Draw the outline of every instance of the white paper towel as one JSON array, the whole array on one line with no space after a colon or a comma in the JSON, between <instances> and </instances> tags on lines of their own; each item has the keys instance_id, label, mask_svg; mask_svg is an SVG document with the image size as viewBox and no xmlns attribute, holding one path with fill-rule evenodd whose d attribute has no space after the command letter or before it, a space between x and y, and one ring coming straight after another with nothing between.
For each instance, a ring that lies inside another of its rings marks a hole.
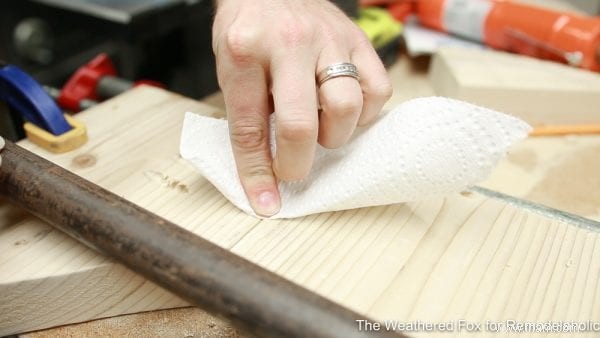
<instances>
[{"instance_id":1,"label":"white paper towel","mask_svg":"<svg viewBox=\"0 0 600 338\"><path fill-rule=\"evenodd\" d=\"M279 187L282 200L281 211L271 218L289 218L322 212L396 203L416 200L427 197L460 191L486 178L499 159L503 157L510 145L526 136L530 128L526 123L514 117L456 100L438 97L412 99L381 116L370 126L359 129L348 143L339 149L331 150L318 147L313 167L307 179L296 182L280 182ZM181 155L199 169L200 173L237 207L250 214L254 215L240 184L230 144L227 121L203 116L187 112L184 120L180 148Z\"/></svg>"}]
</instances>

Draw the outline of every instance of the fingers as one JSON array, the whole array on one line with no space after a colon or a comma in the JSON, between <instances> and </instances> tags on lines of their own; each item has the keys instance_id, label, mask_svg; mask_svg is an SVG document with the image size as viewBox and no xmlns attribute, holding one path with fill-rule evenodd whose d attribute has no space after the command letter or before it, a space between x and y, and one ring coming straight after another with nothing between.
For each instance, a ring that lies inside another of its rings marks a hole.
<instances>
[{"instance_id":1,"label":"fingers","mask_svg":"<svg viewBox=\"0 0 600 338\"><path fill-rule=\"evenodd\" d=\"M319 100L322 110L319 121L319 135L318 140L321 145L327 148L337 148L346 143L351 136L356 126L362 110L363 100L361 88L359 83L355 78L349 77L336 77L322 83L319 88ZM317 68L319 72L328 66L336 63L348 61L350 56L342 56L340 53L335 52L331 53L322 53Z\"/></svg>"},{"instance_id":2,"label":"fingers","mask_svg":"<svg viewBox=\"0 0 600 338\"><path fill-rule=\"evenodd\" d=\"M363 96L363 105L361 114L357 124L363 126L371 122L378 114L387 100L392 96L392 87L386 71L379 57L365 36L360 41L358 47L354 49L352 56L353 63L357 66L359 73Z\"/></svg>"},{"instance_id":3,"label":"fingers","mask_svg":"<svg viewBox=\"0 0 600 338\"><path fill-rule=\"evenodd\" d=\"M213 27L213 46L216 55L219 83L223 91L229 118L232 147L240 179L251 205L257 214L268 216L275 214L281 206L277 187L277 178L284 180L296 180L305 178L309 174L318 140L326 148L336 148L347 142L357 125L364 125L375 117L391 94L391 87L384 68L365 35L342 12L326 1L295 2L285 1L257 1L250 2L220 1ZM338 77L324 82L317 91L316 72L332 64L348 61L355 64L361 77L360 82L350 77ZM270 156L268 114L274 110L277 147L275 157ZM322 109L319 117L317 96Z\"/></svg>"},{"instance_id":4,"label":"fingers","mask_svg":"<svg viewBox=\"0 0 600 338\"><path fill-rule=\"evenodd\" d=\"M267 81L264 69L258 62L246 62L231 56L228 52L224 52L219 59L218 66L219 79L223 91L229 123L230 137L233 151L240 180L252 208L259 215L268 217L278 212L280 208L280 199L277 187L277 182L272 169L272 163L269 142L269 128L268 121L269 109Z\"/></svg>"},{"instance_id":5,"label":"fingers","mask_svg":"<svg viewBox=\"0 0 600 338\"><path fill-rule=\"evenodd\" d=\"M315 77L315 57L300 50L293 53L274 57L271 64L272 80L272 92L275 110L276 126L276 144L277 148L274 163L274 170L278 178L285 180L298 180L307 176L313 163L318 133L318 118Z\"/></svg>"}]
</instances>

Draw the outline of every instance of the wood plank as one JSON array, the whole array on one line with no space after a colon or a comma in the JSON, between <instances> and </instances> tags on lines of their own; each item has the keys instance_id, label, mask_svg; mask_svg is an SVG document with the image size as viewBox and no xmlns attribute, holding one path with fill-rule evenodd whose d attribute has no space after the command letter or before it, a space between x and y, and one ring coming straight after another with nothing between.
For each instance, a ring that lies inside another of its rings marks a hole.
<instances>
[{"instance_id":1,"label":"wood plank","mask_svg":"<svg viewBox=\"0 0 600 338\"><path fill-rule=\"evenodd\" d=\"M439 50L433 59L430 74L433 87L437 95L450 97L474 103L520 117L535 127L539 125L561 125L595 123L600 122L600 115L594 107L600 106L600 74L575 68L553 62L540 60L520 55L488 50L477 50L453 48Z\"/></svg>"},{"instance_id":2,"label":"wood plank","mask_svg":"<svg viewBox=\"0 0 600 338\"><path fill-rule=\"evenodd\" d=\"M587 228L575 219L557 219L551 215L474 192L410 203L314 215L292 220L257 220L238 211L189 165L178 156L178 143L183 113L187 110L213 115L223 115L218 109L158 89L141 87L83 113L79 117L89 126L90 142L80 149L64 155L52 155L24 141L24 146L158 214L222 246L348 307L381 320L423 320L432 321L462 319L477 321L488 319L545 320L566 316L579 320L600 319L599 273L600 267L599 224L589 221ZM0 335L134 312L183 306L184 302L111 261L96 254L73 240L13 207L2 202L0 213ZM563 287L572 282L581 287L577 289Z\"/></svg>"}]
</instances>

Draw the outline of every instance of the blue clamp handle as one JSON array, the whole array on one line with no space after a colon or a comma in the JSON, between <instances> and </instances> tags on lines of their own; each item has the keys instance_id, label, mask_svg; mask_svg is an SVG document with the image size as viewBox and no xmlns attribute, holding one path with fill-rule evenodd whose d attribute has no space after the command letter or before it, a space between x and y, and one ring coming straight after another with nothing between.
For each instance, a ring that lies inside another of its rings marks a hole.
<instances>
[{"instance_id":1,"label":"blue clamp handle","mask_svg":"<svg viewBox=\"0 0 600 338\"><path fill-rule=\"evenodd\" d=\"M61 109L56 104L36 81L17 67L9 65L0 68L0 100L6 102L10 107L23 116L24 119L53 134L58 136L72 129L66 120Z\"/></svg>"}]
</instances>

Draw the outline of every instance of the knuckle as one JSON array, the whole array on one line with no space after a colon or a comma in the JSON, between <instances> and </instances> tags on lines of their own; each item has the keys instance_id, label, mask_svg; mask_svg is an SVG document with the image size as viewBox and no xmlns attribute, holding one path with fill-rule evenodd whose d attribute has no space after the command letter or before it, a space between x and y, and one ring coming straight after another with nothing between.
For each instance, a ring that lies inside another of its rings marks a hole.
<instances>
[{"instance_id":1,"label":"knuckle","mask_svg":"<svg viewBox=\"0 0 600 338\"><path fill-rule=\"evenodd\" d=\"M364 32L357 32L351 31L346 34L348 39L348 43L350 44L352 52L368 50L375 50L372 43L365 34Z\"/></svg>"},{"instance_id":2,"label":"knuckle","mask_svg":"<svg viewBox=\"0 0 600 338\"><path fill-rule=\"evenodd\" d=\"M349 96L344 98L340 98L330 103L326 109L332 115L336 117L345 117L352 116L356 114L361 111L362 105L362 99L357 96Z\"/></svg>"},{"instance_id":3,"label":"knuckle","mask_svg":"<svg viewBox=\"0 0 600 338\"><path fill-rule=\"evenodd\" d=\"M372 43L366 34L363 30L357 27L353 27L356 28L352 30L350 34L352 37L352 39L356 45L357 48L372 49L373 49L373 45Z\"/></svg>"},{"instance_id":4,"label":"knuckle","mask_svg":"<svg viewBox=\"0 0 600 338\"><path fill-rule=\"evenodd\" d=\"M251 122L242 120L240 121L233 122L231 126L230 137L233 147L242 151L249 152L261 151L267 140L267 134L265 129L261 123L251 123Z\"/></svg>"},{"instance_id":5,"label":"knuckle","mask_svg":"<svg viewBox=\"0 0 600 338\"><path fill-rule=\"evenodd\" d=\"M314 123L307 120L286 120L279 123L277 132L281 139L291 142L296 143L301 143L310 141L316 139L318 131L317 127Z\"/></svg>"},{"instance_id":6,"label":"knuckle","mask_svg":"<svg viewBox=\"0 0 600 338\"><path fill-rule=\"evenodd\" d=\"M342 37L346 36L343 32L339 32L338 30L330 28L331 27L322 27L319 34L321 40L329 44L334 44L340 41Z\"/></svg>"},{"instance_id":7,"label":"knuckle","mask_svg":"<svg viewBox=\"0 0 600 338\"><path fill-rule=\"evenodd\" d=\"M270 177L273 175L270 167L265 164L267 162L255 160L257 161L252 161L246 164L240 175L242 179L247 178ZM250 181L246 183L251 183Z\"/></svg>"},{"instance_id":8,"label":"knuckle","mask_svg":"<svg viewBox=\"0 0 600 338\"><path fill-rule=\"evenodd\" d=\"M258 45L259 35L257 31L247 28L235 27L231 27L224 35L225 46L235 62L245 62L253 59Z\"/></svg>"},{"instance_id":9,"label":"knuckle","mask_svg":"<svg viewBox=\"0 0 600 338\"><path fill-rule=\"evenodd\" d=\"M391 83L390 85L389 81L385 81L385 82L379 84L365 89L365 95L378 99L384 100L386 101L391 97L393 93L393 89Z\"/></svg>"},{"instance_id":10,"label":"knuckle","mask_svg":"<svg viewBox=\"0 0 600 338\"><path fill-rule=\"evenodd\" d=\"M288 48L293 48L306 45L310 42L314 34L314 28L309 25L299 21L285 25L285 28L281 32L280 38L284 46Z\"/></svg>"}]
</instances>

